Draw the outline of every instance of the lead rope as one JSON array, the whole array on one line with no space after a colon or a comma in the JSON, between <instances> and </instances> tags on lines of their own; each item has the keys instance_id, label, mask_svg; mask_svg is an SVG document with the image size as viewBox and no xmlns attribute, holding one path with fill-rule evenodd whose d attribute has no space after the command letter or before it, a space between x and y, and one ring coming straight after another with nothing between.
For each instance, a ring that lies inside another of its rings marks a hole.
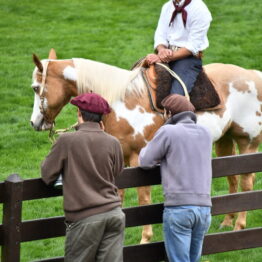
<instances>
[{"instance_id":1,"label":"lead rope","mask_svg":"<svg viewBox=\"0 0 262 262\"><path fill-rule=\"evenodd\" d=\"M188 91L184 82L183 81L175 72L165 65L161 63L156 63L156 64L161 66L167 70L181 85L184 91L185 95L185 96L188 100L189 101L190 101L190 97Z\"/></svg>"},{"instance_id":2,"label":"lead rope","mask_svg":"<svg viewBox=\"0 0 262 262\"><path fill-rule=\"evenodd\" d=\"M56 142L56 138L55 136L69 131L74 129L78 124L78 122L76 122L76 123L72 125L67 128L62 129L58 129L56 130L52 127L49 132L49 140L50 140L52 144Z\"/></svg>"}]
</instances>

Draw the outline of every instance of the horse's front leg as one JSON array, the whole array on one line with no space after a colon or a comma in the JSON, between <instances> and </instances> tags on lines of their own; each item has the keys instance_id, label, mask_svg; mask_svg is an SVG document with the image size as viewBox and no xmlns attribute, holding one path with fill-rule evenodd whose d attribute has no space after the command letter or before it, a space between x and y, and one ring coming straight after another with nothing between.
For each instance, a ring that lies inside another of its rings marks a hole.
<instances>
[{"instance_id":1,"label":"horse's front leg","mask_svg":"<svg viewBox=\"0 0 262 262\"><path fill-rule=\"evenodd\" d=\"M121 200L121 203L123 207L123 205L125 192L124 189L118 189L118 194Z\"/></svg>"},{"instance_id":2,"label":"horse's front leg","mask_svg":"<svg viewBox=\"0 0 262 262\"><path fill-rule=\"evenodd\" d=\"M138 193L139 205L147 205L151 204L151 187L149 186L144 186L146 187L141 187L137 188ZM153 235L152 225L145 225L144 227L143 225L142 237L140 243L143 244L150 242L151 239Z\"/></svg>"},{"instance_id":3,"label":"horse's front leg","mask_svg":"<svg viewBox=\"0 0 262 262\"><path fill-rule=\"evenodd\" d=\"M222 156L235 155L235 147L234 143L232 139L229 135L225 135L216 142L215 146L217 156ZM229 186L229 192L230 194L235 193L238 191L238 184L239 176L235 175L233 176L228 176L227 179ZM223 222L220 224L220 228L227 227L233 227L233 221L236 214L234 213L230 213L225 215Z\"/></svg>"},{"instance_id":4,"label":"horse's front leg","mask_svg":"<svg viewBox=\"0 0 262 262\"><path fill-rule=\"evenodd\" d=\"M254 173L251 173L247 174L241 175L241 181L240 183L242 191L249 191L253 190L254 181L255 177L255 175ZM246 223L247 211L243 211L238 213L238 216L236 220L234 230L240 230L246 228Z\"/></svg>"},{"instance_id":5,"label":"horse's front leg","mask_svg":"<svg viewBox=\"0 0 262 262\"><path fill-rule=\"evenodd\" d=\"M255 140L251 142L249 138L242 137L237 139L236 140L239 148L240 154L256 153L258 149L259 145L259 142ZM253 189L255 178L255 173L251 173L247 174L241 175L241 179L240 184L242 192L254 190ZM245 228L246 227L246 223L247 211L243 211L238 213L238 216L236 220L234 230L240 230Z\"/></svg>"},{"instance_id":6,"label":"horse's front leg","mask_svg":"<svg viewBox=\"0 0 262 262\"><path fill-rule=\"evenodd\" d=\"M143 187L138 187L137 189L138 195L138 199L139 205L147 205L151 204L151 188L150 186L147 186ZM152 225L145 225L144 227L143 225L142 236L140 243L143 244L150 242L151 239L153 235ZM137 153L133 153L130 158L130 166L134 167L137 166L138 166L138 155Z\"/></svg>"},{"instance_id":7,"label":"horse's front leg","mask_svg":"<svg viewBox=\"0 0 262 262\"><path fill-rule=\"evenodd\" d=\"M229 187L229 192L230 194L237 193L238 189L238 187L239 175L236 175L232 176L228 176L227 179ZM225 227L232 227L233 229L233 221L236 215L236 213L228 213L230 214L226 214L223 221L220 225L220 229L224 228Z\"/></svg>"}]
</instances>

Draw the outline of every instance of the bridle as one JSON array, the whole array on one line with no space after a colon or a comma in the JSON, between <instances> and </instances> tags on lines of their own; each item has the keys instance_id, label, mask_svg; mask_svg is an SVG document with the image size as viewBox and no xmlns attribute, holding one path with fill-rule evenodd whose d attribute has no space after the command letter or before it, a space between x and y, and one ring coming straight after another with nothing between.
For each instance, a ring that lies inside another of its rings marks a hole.
<instances>
[{"instance_id":1,"label":"bridle","mask_svg":"<svg viewBox=\"0 0 262 262\"><path fill-rule=\"evenodd\" d=\"M46 110L44 106L45 95L44 94L45 84L46 82L47 70L49 63L49 61L46 62L48 63L43 64L43 71L41 75L42 75L42 80L41 82L39 95L40 99L40 111L43 115L45 120L46 120Z\"/></svg>"},{"instance_id":2,"label":"bridle","mask_svg":"<svg viewBox=\"0 0 262 262\"><path fill-rule=\"evenodd\" d=\"M47 117L46 114L46 109L44 105L45 98L45 94L44 92L46 83L47 71L49 63L49 60L46 60L48 61L44 64L42 64L43 66L42 79L40 87L39 95L40 99L40 111L43 115L44 120L52 125L49 131L49 139L53 144L56 140L55 134L56 135L57 135L68 131L76 127L78 123L75 123L75 124L68 127L69 128L55 130L54 127L54 121L51 123L49 122Z\"/></svg>"},{"instance_id":3,"label":"bridle","mask_svg":"<svg viewBox=\"0 0 262 262\"><path fill-rule=\"evenodd\" d=\"M47 63L42 64L43 66L42 79L40 87L39 95L40 99L40 104L39 108L42 115L43 115L44 121L48 122L49 123L48 119L46 115L46 109L44 105L45 100L45 96L44 92L46 83L47 72L48 64L49 66L49 61L45 62ZM55 141L54 137L55 133L55 130L53 130L54 123L51 123L51 127L49 133L49 139L52 143L53 142Z\"/></svg>"}]
</instances>

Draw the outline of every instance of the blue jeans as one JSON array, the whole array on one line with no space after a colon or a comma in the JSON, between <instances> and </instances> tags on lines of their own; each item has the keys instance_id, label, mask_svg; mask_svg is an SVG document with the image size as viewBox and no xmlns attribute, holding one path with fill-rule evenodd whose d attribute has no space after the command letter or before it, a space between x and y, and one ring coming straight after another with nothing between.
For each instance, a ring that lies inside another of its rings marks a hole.
<instances>
[{"instance_id":1,"label":"blue jeans","mask_svg":"<svg viewBox=\"0 0 262 262\"><path fill-rule=\"evenodd\" d=\"M193 56L190 56L170 63L170 67L182 80L185 84L189 93L191 92L194 86L196 80L198 76L202 69L202 60ZM174 78L172 83L171 94L176 94L185 95L182 87L180 83Z\"/></svg>"},{"instance_id":2,"label":"blue jeans","mask_svg":"<svg viewBox=\"0 0 262 262\"><path fill-rule=\"evenodd\" d=\"M165 247L169 261L170 262L194 262L199 261L201 255L204 236L207 232L209 228L211 221L211 207L195 206L175 206L173 207L165 207L163 217L164 238L165 242Z\"/></svg>"}]
</instances>

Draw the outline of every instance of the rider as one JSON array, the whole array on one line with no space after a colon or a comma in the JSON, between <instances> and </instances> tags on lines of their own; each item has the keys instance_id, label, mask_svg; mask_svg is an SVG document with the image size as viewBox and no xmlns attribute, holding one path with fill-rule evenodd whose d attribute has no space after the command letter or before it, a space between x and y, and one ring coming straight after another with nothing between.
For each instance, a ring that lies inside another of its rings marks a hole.
<instances>
[{"instance_id":1,"label":"rider","mask_svg":"<svg viewBox=\"0 0 262 262\"><path fill-rule=\"evenodd\" d=\"M205 4L202 0L171 0L163 5L154 39L154 47L156 54L148 54L146 58L148 64L150 65L159 62L169 63L170 68L175 71L185 84L190 93L198 75L202 69L202 60L203 50L207 48L209 45L207 34L212 19L211 14ZM171 92L183 95L185 94L179 82L174 78L172 85Z\"/></svg>"}]
</instances>

